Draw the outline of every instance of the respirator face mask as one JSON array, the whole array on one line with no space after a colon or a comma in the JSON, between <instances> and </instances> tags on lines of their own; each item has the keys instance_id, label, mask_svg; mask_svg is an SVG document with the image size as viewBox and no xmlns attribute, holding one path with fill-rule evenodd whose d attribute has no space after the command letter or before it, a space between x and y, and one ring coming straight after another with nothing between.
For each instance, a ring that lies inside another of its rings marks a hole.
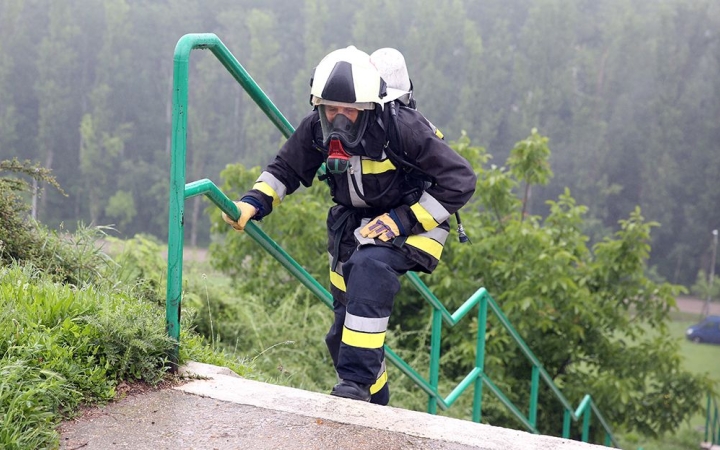
<instances>
[{"instance_id":1,"label":"respirator face mask","mask_svg":"<svg viewBox=\"0 0 720 450\"><path fill-rule=\"evenodd\" d=\"M360 142L367 126L370 111L366 110L357 110L357 116L354 121L341 113L334 114L332 121L328 120L328 116L326 112L327 105L319 105L318 107L323 135L323 142L328 148L327 169L334 174L339 174L343 173L348 169L350 156L346 150L352 151Z\"/></svg>"}]
</instances>

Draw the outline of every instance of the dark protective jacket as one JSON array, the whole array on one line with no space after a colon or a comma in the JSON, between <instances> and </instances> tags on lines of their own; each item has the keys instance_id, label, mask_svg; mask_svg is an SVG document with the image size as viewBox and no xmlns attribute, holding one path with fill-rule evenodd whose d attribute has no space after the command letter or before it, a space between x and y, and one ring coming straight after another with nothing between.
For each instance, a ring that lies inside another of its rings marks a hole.
<instances>
[{"instance_id":1,"label":"dark protective jacket","mask_svg":"<svg viewBox=\"0 0 720 450\"><path fill-rule=\"evenodd\" d=\"M391 245L400 249L418 265L414 270L430 273L436 267L449 232L448 218L469 201L475 190L476 176L470 164L438 137L423 115L413 109L402 107L398 109L397 124L402 149L394 150L422 169L433 181L433 185L418 183L418 177L393 163L389 157L388 127L392 126L387 106L371 120L359 147L347 150L351 154L349 170L341 175L327 174L334 205L328 213L328 249L331 259L331 281L334 295L343 296L342 263L346 261L359 245ZM310 186L318 170L327 157L327 149L322 147L322 132L317 110L305 117L244 198L250 197L263 206L255 219L259 219L271 213L273 208L302 185ZM366 222L392 209L395 211L407 236L401 236L388 243L362 237L358 231Z\"/></svg>"}]
</instances>

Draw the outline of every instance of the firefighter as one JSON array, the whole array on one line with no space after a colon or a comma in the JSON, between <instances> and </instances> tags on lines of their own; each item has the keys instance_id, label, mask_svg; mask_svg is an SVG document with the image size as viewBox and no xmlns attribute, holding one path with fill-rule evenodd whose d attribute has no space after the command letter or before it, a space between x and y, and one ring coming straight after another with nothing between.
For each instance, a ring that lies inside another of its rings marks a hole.
<instances>
[{"instance_id":1,"label":"firefighter","mask_svg":"<svg viewBox=\"0 0 720 450\"><path fill-rule=\"evenodd\" d=\"M241 232L249 220L261 220L301 185L310 186L321 164L326 163L326 178L334 204L328 212L327 221L330 279L335 319L325 339L339 380L330 395L386 405L389 399L383 344L395 297L400 288L399 276L409 271L431 273L438 264L449 230L448 218L466 204L474 192L476 177L471 165L439 138L421 114L410 108L385 107L388 100L399 98L401 91L388 87L366 53L351 46L330 52L316 67L311 78L311 113L305 117L249 191L236 203L240 216L236 222L223 214L225 221Z\"/></svg>"}]
</instances>

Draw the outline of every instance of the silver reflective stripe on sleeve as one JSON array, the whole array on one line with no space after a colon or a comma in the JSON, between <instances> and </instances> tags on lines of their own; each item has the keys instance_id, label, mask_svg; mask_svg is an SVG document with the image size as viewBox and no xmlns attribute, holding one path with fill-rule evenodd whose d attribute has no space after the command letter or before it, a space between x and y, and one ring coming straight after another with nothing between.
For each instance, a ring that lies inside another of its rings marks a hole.
<instances>
[{"instance_id":1,"label":"silver reflective stripe on sleeve","mask_svg":"<svg viewBox=\"0 0 720 450\"><path fill-rule=\"evenodd\" d=\"M422 225L425 230L429 230L433 229L450 217L450 213L445 209L443 205L439 202L431 195L424 191L418 202L410 207L417 219Z\"/></svg>"},{"instance_id":2,"label":"silver reflective stripe on sleeve","mask_svg":"<svg viewBox=\"0 0 720 450\"><path fill-rule=\"evenodd\" d=\"M440 202L431 195L424 191L419 201L420 205L428 211L434 218L438 224L443 222L449 218L450 214L444 207Z\"/></svg>"},{"instance_id":3,"label":"silver reflective stripe on sleeve","mask_svg":"<svg viewBox=\"0 0 720 450\"><path fill-rule=\"evenodd\" d=\"M276 193L280 201L282 201L286 195L287 189L285 185L281 182L272 174L264 170L256 181L258 183L263 182L270 186Z\"/></svg>"},{"instance_id":4,"label":"silver reflective stripe on sleeve","mask_svg":"<svg viewBox=\"0 0 720 450\"><path fill-rule=\"evenodd\" d=\"M448 236L450 232L442 228L436 228L431 230L415 235L421 237L430 238L438 242L439 244L444 245Z\"/></svg>"},{"instance_id":5,"label":"silver reflective stripe on sleeve","mask_svg":"<svg viewBox=\"0 0 720 450\"><path fill-rule=\"evenodd\" d=\"M386 331L389 320L389 317L379 318L368 318L357 316L346 312L344 326L354 331L366 333L381 333Z\"/></svg>"}]
</instances>

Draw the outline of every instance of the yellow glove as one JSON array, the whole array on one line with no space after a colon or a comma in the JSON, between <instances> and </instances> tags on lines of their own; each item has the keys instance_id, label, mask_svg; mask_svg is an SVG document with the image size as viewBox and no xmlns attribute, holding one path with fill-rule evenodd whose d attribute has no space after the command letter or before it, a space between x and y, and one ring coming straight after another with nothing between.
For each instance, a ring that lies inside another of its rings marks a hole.
<instances>
[{"instance_id":1,"label":"yellow glove","mask_svg":"<svg viewBox=\"0 0 720 450\"><path fill-rule=\"evenodd\" d=\"M360 234L364 237L369 238L376 238L386 242L391 240L400 235L400 226L391 216L391 214L386 213L375 218L360 230Z\"/></svg>"},{"instance_id":2,"label":"yellow glove","mask_svg":"<svg viewBox=\"0 0 720 450\"><path fill-rule=\"evenodd\" d=\"M240 216L238 220L234 221L228 216L223 212L222 215L224 221L232 226L235 230L239 231L243 231L248 221L257 214L258 211L256 207L250 204L240 201L234 202L234 203L238 209Z\"/></svg>"}]
</instances>

